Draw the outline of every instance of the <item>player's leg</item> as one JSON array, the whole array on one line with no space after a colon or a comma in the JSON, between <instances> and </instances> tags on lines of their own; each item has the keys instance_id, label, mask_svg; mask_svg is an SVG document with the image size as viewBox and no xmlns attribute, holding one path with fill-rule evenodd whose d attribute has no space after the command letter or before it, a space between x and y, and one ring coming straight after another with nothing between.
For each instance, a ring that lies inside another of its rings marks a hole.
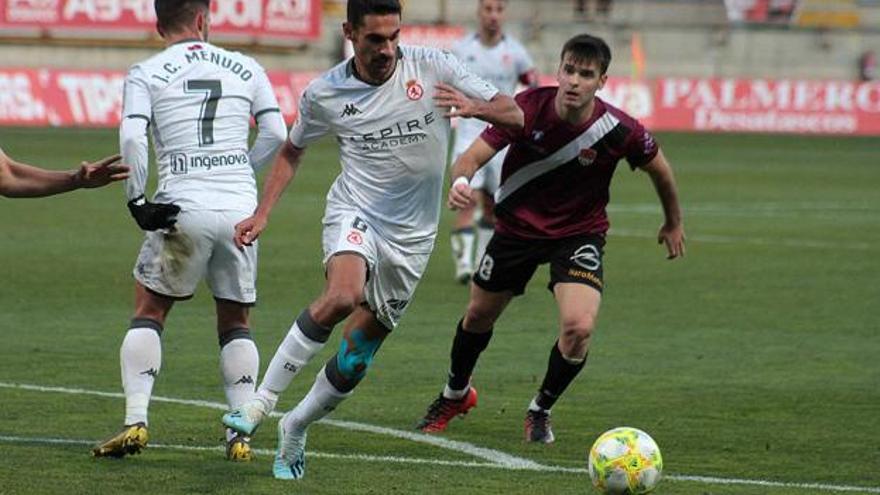
<instances>
[{"instance_id":1,"label":"player's leg","mask_svg":"<svg viewBox=\"0 0 880 495\"><path fill-rule=\"evenodd\" d=\"M308 427L337 408L339 404L351 395L353 390L365 375L376 353L384 340L390 332L367 307L361 306L355 310L346 323L338 352L327 361L325 365L318 373L314 383L310 390L294 409L285 414L278 424L278 447L273 467L274 477L281 479L301 479L305 474L305 449Z\"/></svg>"},{"instance_id":2,"label":"player's leg","mask_svg":"<svg viewBox=\"0 0 880 495\"><path fill-rule=\"evenodd\" d=\"M468 282L473 272L474 246L476 237L473 222L475 208L474 206L456 211L450 238L451 250L453 258L455 271L455 279L460 283L464 284Z\"/></svg>"},{"instance_id":3,"label":"player's leg","mask_svg":"<svg viewBox=\"0 0 880 495\"><path fill-rule=\"evenodd\" d=\"M215 298L217 318L217 328L220 351L219 365L228 407L234 409L254 398L256 382L259 370L259 354L252 335L249 323L249 311L250 305L230 300ZM226 451L227 459L233 461L250 461L253 457L249 437L227 428L226 433Z\"/></svg>"},{"instance_id":4,"label":"player's leg","mask_svg":"<svg viewBox=\"0 0 880 495\"><path fill-rule=\"evenodd\" d=\"M495 204L493 195L484 190L479 190L480 206L482 213L479 219L476 223L477 241L475 252L475 259L480 261L494 233L495 223L494 208Z\"/></svg>"},{"instance_id":5,"label":"player's leg","mask_svg":"<svg viewBox=\"0 0 880 495\"><path fill-rule=\"evenodd\" d=\"M527 442L551 443L554 439L550 423L550 410L559 398L585 365L590 340L601 303L602 277L602 249L604 241L598 238L583 237L572 242L564 243L551 263L551 278L550 287L556 300L560 318L560 332L558 340L552 345L544 378L538 392L531 402L527 412L525 429Z\"/></svg>"},{"instance_id":6,"label":"player's leg","mask_svg":"<svg viewBox=\"0 0 880 495\"><path fill-rule=\"evenodd\" d=\"M506 149L497 154L485 165L479 170L480 179L478 196L482 214L476 224L477 243L475 253L475 260L480 260L485 252L489 242L494 233L495 221L494 209L495 205L494 196L499 187L503 162L506 153Z\"/></svg>"},{"instance_id":7,"label":"player's leg","mask_svg":"<svg viewBox=\"0 0 880 495\"><path fill-rule=\"evenodd\" d=\"M275 352L257 391L255 400L247 402L240 407L223 416L223 424L239 432L249 435L253 433L265 417L274 409L280 395L304 366L325 346L335 325L346 318L364 299L363 293L368 271L369 241L366 229L355 236L347 230L331 225L324 232L325 251L330 253L326 262L327 280L321 295L307 308L302 311ZM356 218L350 222L345 221L346 227L357 222Z\"/></svg>"},{"instance_id":8,"label":"player's leg","mask_svg":"<svg viewBox=\"0 0 880 495\"><path fill-rule=\"evenodd\" d=\"M456 281L462 284L468 283L473 272L474 258L474 246L476 239L474 220L475 207L469 207L455 212L450 238L451 249L454 265ZM472 140L470 135L461 134L461 129L457 129L451 160L452 165L467 148Z\"/></svg>"},{"instance_id":9,"label":"player's leg","mask_svg":"<svg viewBox=\"0 0 880 495\"><path fill-rule=\"evenodd\" d=\"M122 383L125 396L125 417L122 430L93 448L92 454L97 457L121 457L125 455L139 453L147 444L148 408L155 379L160 371L162 358L161 345L161 338L166 318L175 300L147 290L139 281L135 283L135 313L120 349L120 359Z\"/></svg>"},{"instance_id":10,"label":"player's leg","mask_svg":"<svg viewBox=\"0 0 880 495\"><path fill-rule=\"evenodd\" d=\"M437 432L445 430L450 420L465 413L476 405L476 391L470 384L472 374L480 355L487 347L492 335L494 323L514 296L522 294L537 265L533 257L540 249L536 249L534 244L495 236L490 243L471 284L471 294L465 316L458 322L450 354L450 366L447 382L443 390L428 408L426 414L417 424L417 428L425 432Z\"/></svg>"}]
</instances>

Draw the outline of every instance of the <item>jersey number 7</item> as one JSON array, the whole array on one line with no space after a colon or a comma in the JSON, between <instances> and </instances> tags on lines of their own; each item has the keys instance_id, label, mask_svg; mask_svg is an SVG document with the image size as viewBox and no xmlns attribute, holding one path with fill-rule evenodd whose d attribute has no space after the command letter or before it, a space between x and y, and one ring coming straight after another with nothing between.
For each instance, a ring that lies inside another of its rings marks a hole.
<instances>
[{"instance_id":1,"label":"jersey number 7","mask_svg":"<svg viewBox=\"0 0 880 495\"><path fill-rule=\"evenodd\" d=\"M222 94L222 86L220 80L187 80L185 83L185 93L203 93L204 95L200 109L199 130L199 143L200 147L214 144L213 122L216 115L217 106Z\"/></svg>"}]
</instances>

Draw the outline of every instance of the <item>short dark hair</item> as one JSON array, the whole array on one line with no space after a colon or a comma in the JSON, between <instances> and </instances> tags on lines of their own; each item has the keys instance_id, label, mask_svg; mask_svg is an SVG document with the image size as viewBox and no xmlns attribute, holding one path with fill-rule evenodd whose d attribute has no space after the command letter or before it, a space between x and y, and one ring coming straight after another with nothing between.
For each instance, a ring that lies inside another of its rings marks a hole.
<instances>
[{"instance_id":1,"label":"short dark hair","mask_svg":"<svg viewBox=\"0 0 880 495\"><path fill-rule=\"evenodd\" d=\"M402 10L401 5L399 0L349 0L347 4L347 22L354 27L362 25L364 17L371 14L380 15L396 14L401 15Z\"/></svg>"},{"instance_id":2,"label":"short dark hair","mask_svg":"<svg viewBox=\"0 0 880 495\"><path fill-rule=\"evenodd\" d=\"M587 34L581 34L575 36L567 41L564 45L561 52L560 59L564 60L566 54L570 54L573 61L577 62L586 61L584 62L596 61L600 67L601 74L605 74L611 62L611 52L609 47L604 40L598 37Z\"/></svg>"},{"instance_id":3,"label":"short dark hair","mask_svg":"<svg viewBox=\"0 0 880 495\"><path fill-rule=\"evenodd\" d=\"M162 34L177 31L191 23L199 11L209 10L211 0L154 0L154 6L157 18L157 26Z\"/></svg>"}]
</instances>

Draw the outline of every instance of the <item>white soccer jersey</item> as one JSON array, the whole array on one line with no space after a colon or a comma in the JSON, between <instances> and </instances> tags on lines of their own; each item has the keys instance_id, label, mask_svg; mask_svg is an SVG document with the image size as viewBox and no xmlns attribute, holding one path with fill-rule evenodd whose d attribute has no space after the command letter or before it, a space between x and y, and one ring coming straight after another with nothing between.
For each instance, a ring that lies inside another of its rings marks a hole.
<instances>
[{"instance_id":1,"label":"white soccer jersey","mask_svg":"<svg viewBox=\"0 0 880 495\"><path fill-rule=\"evenodd\" d=\"M432 48L400 45L397 68L391 78L379 86L367 84L354 76L352 60L341 63L310 83L301 98L298 119L291 129L289 139L293 145L302 148L317 138L329 132L337 136L340 149L341 171L327 195L327 212L337 207L360 209L374 227L382 231L385 238L421 252L430 251L437 229L450 128L449 120L433 101L436 83L451 84L470 97L489 100L499 92L494 86L471 73L452 54Z\"/></svg>"},{"instance_id":2,"label":"white soccer jersey","mask_svg":"<svg viewBox=\"0 0 880 495\"><path fill-rule=\"evenodd\" d=\"M534 64L530 56L520 42L508 35L504 35L498 44L491 47L484 46L477 33L470 33L453 45L452 51L473 73L496 86L502 94L514 96L520 76L534 69ZM457 124L455 150L457 154L463 153L487 126L486 122L476 119L460 119Z\"/></svg>"},{"instance_id":3,"label":"white soccer jersey","mask_svg":"<svg viewBox=\"0 0 880 495\"><path fill-rule=\"evenodd\" d=\"M252 58L236 52L231 52L205 42L194 40L174 44L155 56L131 67L126 78L123 102L123 127L127 119L144 119L151 125L158 169L159 184L154 200L158 202L173 202L185 210L253 210L256 205L257 192L252 161L260 161L275 153L273 148L258 157L248 152L248 136L251 116L259 117L262 113L279 112L277 100L263 68ZM135 167L128 185L129 198L143 193L147 175L146 162ZM136 153L123 149L123 155Z\"/></svg>"}]
</instances>

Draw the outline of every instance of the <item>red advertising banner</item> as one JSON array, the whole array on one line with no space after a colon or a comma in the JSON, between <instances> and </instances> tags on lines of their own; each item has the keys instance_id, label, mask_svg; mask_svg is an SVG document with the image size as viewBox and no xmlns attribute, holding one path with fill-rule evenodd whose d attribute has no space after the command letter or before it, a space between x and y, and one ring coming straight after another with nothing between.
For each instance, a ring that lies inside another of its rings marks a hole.
<instances>
[{"instance_id":1,"label":"red advertising banner","mask_svg":"<svg viewBox=\"0 0 880 495\"><path fill-rule=\"evenodd\" d=\"M155 29L155 16L153 0L0 0L0 29L62 30L88 33L89 37L104 33L153 33ZM321 0L214 0L211 4L211 29L213 33L221 35L290 39L316 39L320 36L321 14Z\"/></svg>"},{"instance_id":2,"label":"red advertising banner","mask_svg":"<svg viewBox=\"0 0 880 495\"><path fill-rule=\"evenodd\" d=\"M462 26L442 25L408 25L404 24L401 28L401 32L400 37L402 42L407 44L428 46L447 50L451 49L454 43L464 37L466 31Z\"/></svg>"},{"instance_id":3,"label":"red advertising banner","mask_svg":"<svg viewBox=\"0 0 880 495\"><path fill-rule=\"evenodd\" d=\"M42 70L27 69L0 69L0 125L11 126L65 126L88 127L114 127L120 123L124 73L116 71ZM289 124L296 118L299 96L310 80L317 76L318 72L285 72L269 71L268 76L277 96L281 110Z\"/></svg>"},{"instance_id":4,"label":"red advertising banner","mask_svg":"<svg viewBox=\"0 0 880 495\"><path fill-rule=\"evenodd\" d=\"M633 81L621 78L610 78L599 96L636 117L652 130L859 135L880 136L880 82L737 79L664 78L653 81ZM13 69L0 69L0 126L67 126L110 127L118 125L121 112L121 99L124 74L118 71ZM307 84L318 72L268 71L286 121L290 124L296 116L299 97ZM541 76L541 84L556 84L553 76Z\"/></svg>"},{"instance_id":5,"label":"red advertising banner","mask_svg":"<svg viewBox=\"0 0 880 495\"><path fill-rule=\"evenodd\" d=\"M707 79L665 78L657 81L654 96L654 117L657 127L666 130L683 130L729 132L758 132L779 133L880 135L880 82L738 79Z\"/></svg>"}]
</instances>

